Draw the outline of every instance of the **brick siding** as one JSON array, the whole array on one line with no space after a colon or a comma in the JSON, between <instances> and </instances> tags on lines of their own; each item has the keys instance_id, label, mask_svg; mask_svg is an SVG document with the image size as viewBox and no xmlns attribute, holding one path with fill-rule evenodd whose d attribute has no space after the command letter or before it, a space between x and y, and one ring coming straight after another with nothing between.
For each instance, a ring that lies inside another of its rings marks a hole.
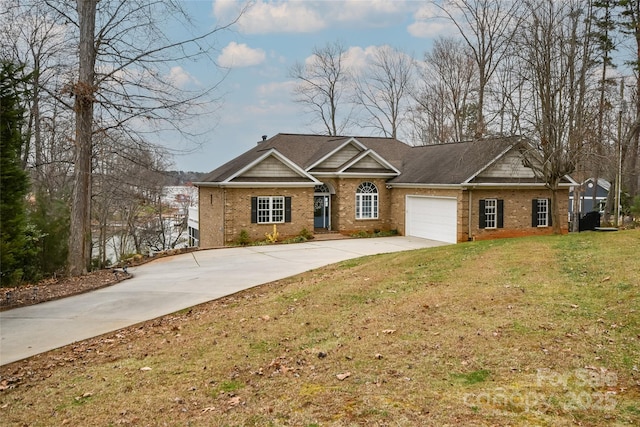
<instances>
[{"instance_id":1,"label":"brick siding","mask_svg":"<svg viewBox=\"0 0 640 427\"><path fill-rule=\"evenodd\" d=\"M232 244L237 241L242 230L246 230L251 241L265 240L265 233L273 233L273 224L261 224L251 223L251 198L259 196L276 196L291 197L291 222L275 224L281 240L299 235L303 228L313 233L313 187L307 188L218 188L200 187L200 247L207 248Z\"/></svg>"},{"instance_id":2,"label":"brick siding","mask_svg":"<svg viewBox=\"0 0 640 427\"><path fill-rule=\"evenodd\" d=\"M475 190L471 192L472 204L471 240L478 240L509 237L516 237L536 235L548 235L553 233L553 227L532 227L531 223L532 215L532 200L540 198L551 198L551 191L546 189L512 189L508 190ZM479 200L490 198L504 200L504 227L497 229L479 229ZM568 189L557 192L560 215L560 228L563 233L568 233Z\"/></svg>"},{"instance_id":3,"label":"brick siding","mask_svg":"<svg viewBox=\"0 0 640 427\"><path fill-rule=\"evenodd\" d=\"M391 191L386 188L386 180L381 178L375 179L351 178L337 178L324 180L334 188L336 194L331 196L331 220L332 230L338 231L343 234L351 234L361 231L372 232L375 230L383 230L387 231L394 228L390 218L391 208ZM378 219L356 219L355 204L357 187L364 182L371 182L377 187L378 193Z\"/></svg>"},{"instance_id":4,"label":"brick siding","mask_svg":"<svg viewBox=\"0 0 640 427\"><path fill-rule=\"evenodd\" d=\"M505 189L483 190L432 189L418 188L393 188L392 205L390 222L396 225L399 234L406 234L405 204L407 195L415 195L439 197L455 197L457 201L457 242L463 242L473 240L553 234L553 227L531 227L531 203L532 199L551 197L551 191L544 189ZM479 224L479 199L504 199L504 227L497 229L480 229ZM568 219L567 215L568 203L568 189L558 192L559 209L561 213L561 232L568 233ZM469 201L471 197L471 221L469 224Z\"/></svg>"},{"instance_id":5,"label":"brick siding","mask_svg":"<svg viewBox=\"0 0 640 427\"><path fill-rule=\"evenodd\" d=\"M336 191L331 196L331 229L344 234L351 234L361 231L372 232L376 230L396 230L402 235L406 234L405 204L407 195L415 195L441 197L453 197L457 199L457 242L497 238L552 234L553 227L531 227L531 199L551 198L551 191L544 189L494 189L470 190L454 189L400 188L387 189L385 179L341 178L332 178L323 180ZM278 196L291 197L291 222L276 225L282 239L298 235L302 229L314 232L313 187L297 188L240 189L201 187L199 201L200 247L207 248L231 244L237 240L242 230L247 230L250 240L265 240L265 233L272 233L273 224L251 224L251 198L255 196ZM378 189L379 205L378 219L366 219L360 220L355 218L355 196L358 185L366 181L374 183ZM504 227L497 229L483 229L479 227L479 199L504 199ZM560 224L562 233L568 232L568 189L557 192L561 215ZM469 200L471 200L471 220L469 221Z\"/></svg>"},{"instance_id":6,"label":"brick siding","mask_svg":"<svg viewBox=\"0 0 640 427\"><path fill-rule=\"evenodd\" d=\"M466 225L468 222L468 205L461 189L440 189L418 188L393 188L392 193L391 221L395 226L399 234L406 235L406 196L414 195L419 196L446 197L452 197L457 199L457 242L467 241Z\"/></svg>"}]
</instances>

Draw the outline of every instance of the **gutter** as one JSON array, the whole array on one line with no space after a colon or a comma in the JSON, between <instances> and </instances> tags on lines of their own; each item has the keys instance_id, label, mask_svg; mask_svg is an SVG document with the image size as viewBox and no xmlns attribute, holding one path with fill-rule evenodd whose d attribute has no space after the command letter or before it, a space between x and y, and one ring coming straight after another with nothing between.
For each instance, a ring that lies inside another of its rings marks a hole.
<instances>
[{"instance_id":1,"label":"gutter","mask_svg":"<svg viewBox=\"0 0 640 427\"><path fill-rule=\"evenodd\" d=\"M317 184L313 182L294 182L296 183L288 182L235 182L231 183L211 182L194 182L193 185L197 187L222 188L271 188L275 187L298 188L306 188L313 187Z\"/></svg>"},{"instance_id":2,"label":"gutter","mask_svg":"<svg viewBox=\"0 0 640 427\"><path fill-rule=\"evenodd\" d=\"M409 188L407 189L415 188L419 188L448 189L453 189L458 190L462 188L464 189L464 186L457 184L435 184L413 183L387 183L386 186L388 189L395 188Z\"/></svg>"}]
</instances>

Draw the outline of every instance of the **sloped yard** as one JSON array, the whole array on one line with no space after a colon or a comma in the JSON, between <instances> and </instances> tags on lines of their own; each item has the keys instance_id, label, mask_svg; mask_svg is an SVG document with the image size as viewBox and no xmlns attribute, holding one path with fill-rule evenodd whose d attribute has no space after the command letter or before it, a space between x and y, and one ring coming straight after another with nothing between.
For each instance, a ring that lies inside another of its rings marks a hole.
<instances>
[{"instance_id":1,"label":"sloped yard","mask_svg":"<svg viewBox=\"0 0 640 427\"><path fill-rule=\"evenodd\" d=\"M0 368L0 416L6 425L283 425L306 426L395 425L638 425L640 414L640 231L609 233L585 233L554 237L486 241L352 260L264 286Z\"/></svg>"}]
</instances>

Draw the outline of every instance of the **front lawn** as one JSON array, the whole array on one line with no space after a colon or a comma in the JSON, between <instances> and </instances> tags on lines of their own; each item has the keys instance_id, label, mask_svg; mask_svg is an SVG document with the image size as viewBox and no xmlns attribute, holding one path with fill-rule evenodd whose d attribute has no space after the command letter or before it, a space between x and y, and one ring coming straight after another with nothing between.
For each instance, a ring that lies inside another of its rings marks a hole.
<instances>
[{"instance_id":1,"label":"front lawn","mask_svg":"<svg viewBox=\"0 0 640 427\"><path fill-rule=\"evenodd\" d=\"M260 287L0 368L0 417L5 425L231 425L235 426L512 425L638 425L640 417L640 230L610 233L586 233L558 236L476 242L351 260Z\"/></svg>"}]
</instances>

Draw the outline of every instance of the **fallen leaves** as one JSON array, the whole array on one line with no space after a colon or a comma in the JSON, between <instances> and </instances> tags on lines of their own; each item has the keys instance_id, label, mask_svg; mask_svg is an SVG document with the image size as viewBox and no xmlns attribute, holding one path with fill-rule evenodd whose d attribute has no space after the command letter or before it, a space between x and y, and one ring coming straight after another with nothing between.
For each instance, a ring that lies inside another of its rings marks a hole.
<instances>
[{"instance_id":1,"label":"fallen leaves","mask_svg":"<svg viewBox=\"0 0 640 427\"><path fill-rule=\"evenodd\" d=\"M91 392L86 392L80 396L76 396L75 399L78 403L79 402L83 400L87 399L93 396L93 393Z\"/></svg>"},{"instance_id":2,"label":"fallen leaves","mask_svg":"<svg viewBox=\"0 0 640 427\"><path fill-rule=\"evenodd\" d=\"M351 373L349 372L344 372L346 373L341 373L336 375L336 378L341 381L342 381L350 377L351 375Z\"/></svg>"},{"instance_id":3,"label":"fallen leaves","mask_svg":"<svg viewBox=\"0 0 640 427\"><path fill-rule=\"evenodd\" d=\"M240 396L232 396L227 402L228 407L231 408L237 406L241 404L241 400Z\"/></svg>"}]
</instances>

